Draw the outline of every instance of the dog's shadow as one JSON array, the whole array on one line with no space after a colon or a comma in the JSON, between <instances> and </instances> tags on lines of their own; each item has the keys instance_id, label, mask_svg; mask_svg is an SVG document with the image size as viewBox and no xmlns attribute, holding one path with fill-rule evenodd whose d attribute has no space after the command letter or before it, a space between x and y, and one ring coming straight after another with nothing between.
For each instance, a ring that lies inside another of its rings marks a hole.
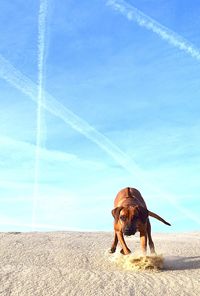
<instances>
[{"instance_id":1,"label":"dog's shadow","mask_svg":"<svg viewBox=\"0 0 200 296\"><path fill-rule=\"evenodd\" d=\"M200 256L188 257L187 257L167 256L165 257L164 258L164 265L163 270L185 270L200 269Z\"/></svg>"}]
</instances>

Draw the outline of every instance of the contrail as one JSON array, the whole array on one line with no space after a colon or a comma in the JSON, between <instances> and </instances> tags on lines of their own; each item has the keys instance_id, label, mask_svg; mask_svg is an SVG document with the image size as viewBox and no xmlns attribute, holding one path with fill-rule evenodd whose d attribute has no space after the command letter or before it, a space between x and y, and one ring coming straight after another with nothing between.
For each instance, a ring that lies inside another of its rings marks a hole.
<instances>
[{"instance_id":1,"label":"contrail","mask_svg":"<svg viewBox=\"0 0 200 296\"><path fill-rule=\"evenodd\" d=\"M133 6L122 0L108 0L106 3L114 9L124 15L128 20L136 22L139 26L144 27L160 36L161 38L174 46L179 49L183 51L199 61L200 61L200 50L190 42L178 34L156 21L150 17L146 15L138 9Z\"/></svg>"},{"instance_id":2,"label":"contrail","mask_svg":"<svg viewBox=\"0 0 200 296\"><path fill-rule=\"evenodd\" d=\"M125 168L132 173L139 174L140 169L128 156L115 145L106 137L85 121L63 105L47 92L45 90L45 103L43 100L41 103L42 107L55 116L63 120L65 123L96 144L109 155L121 166ZM7 61L1 54L0 57L0 76L3 78L22 92L30 97L33 101L37 103L37 85L24 75ZM132 168L129 166L130 162L132 162Z\"/></svg>"},{"instance_id":3,"label":"contrail","mask_svg":"<svg viewBox=\"0 0 200 296\"><path fill-rule=\"evenodd\" d=\"M34 190L33 194L32 215L32 231L34 228L36 217L36 212L37 204L40 192L39 191L39 184L40 162L40 151L42 143L42 120L43 118L42 107L44 99L44 70L45 48L45 44L46 26L47 16L48 4L48 0L40 0L39 14L38 19L38 84L37 107L37 115L36 138L35 160L34 177Z\"/></svg>"},{"instance_id":4,"label":"contrail","mask_svg":"<svg viewBox=\"0 0 200 296\"><path fill-rule=\"evenodd\" d=\"M136 179L140 181L143 180L146 186L158 195L168 201L177 209L186 216L200 225L200 219L191 211L187 210L176 202L175 203L176 197L166 193L164 194L157 189L156 190L155 182L151 181L149 177L143 170L138 167L138 165L119 148L114 144L105 136L99 132L93 127L59 102L55 98L45 91L45 102L46 103L42 102L42 107L52 114L61 119L68 125L78 132L83 135L94 143L100 148L108 154L112 159L129 173L134 176L136 184ZM37 85L24 75L7 61L1 54L0 56L0 76L12 85L31 98L33 101L37 103Z\"/></svg>"}]
</instances>

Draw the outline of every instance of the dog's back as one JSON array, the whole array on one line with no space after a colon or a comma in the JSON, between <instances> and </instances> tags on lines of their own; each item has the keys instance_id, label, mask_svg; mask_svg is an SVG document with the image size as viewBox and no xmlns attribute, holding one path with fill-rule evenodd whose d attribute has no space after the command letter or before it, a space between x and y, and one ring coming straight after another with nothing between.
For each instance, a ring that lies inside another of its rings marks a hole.
<instances>
[{"instance_id":1,"label":"dog's back","mask_svg":"<svg viewBox=\"0 0 200 296\"><path fill-rule=\"evenodd\" d=\"M123 207L130 206L137 206L137 205L141 206L145 208L147 208L146 204L141 194L138 190L134 188L127 187L119 191L116 197L114 203L114 207L117 208L115 207L125 206Z\"/></svg>"}]
</instances>

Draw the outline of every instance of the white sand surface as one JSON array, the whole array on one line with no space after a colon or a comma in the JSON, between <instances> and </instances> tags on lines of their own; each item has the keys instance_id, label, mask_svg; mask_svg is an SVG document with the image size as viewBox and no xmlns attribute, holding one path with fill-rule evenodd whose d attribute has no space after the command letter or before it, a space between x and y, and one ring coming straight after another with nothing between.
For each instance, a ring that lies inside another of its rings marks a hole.
<instances>
[{"instance_id":1,"label":"white sand surface","mask_svg":"<svg viewBox=\"0 0 200 296\"><path fill-rule=\"evenodd\" d=\"M36 295L40 296L47 295L88 295L127 295L160 296L200 295L200 233L153 234L153 237L157 253L162 254L164 259L163 269L159 271L151 270L129 270L119 264L121 256L118 249L116 254L109 254L107 251L112 243L113 233L99 232L94 233L82 232L56 232L40 233L36 232L34 233L0 233L0 295L16 295L23 296ZM138 235L127 239L127 243L131 250L137 254L140 249Z\"/></svg>"}]
</instances>

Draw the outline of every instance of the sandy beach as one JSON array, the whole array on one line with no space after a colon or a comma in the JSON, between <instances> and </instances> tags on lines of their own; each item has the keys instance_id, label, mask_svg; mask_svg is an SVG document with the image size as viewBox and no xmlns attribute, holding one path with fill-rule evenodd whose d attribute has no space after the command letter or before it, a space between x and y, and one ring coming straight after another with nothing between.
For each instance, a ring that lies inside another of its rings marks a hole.
<instances>
[{"instance_id":1,"label":"sandy beach","mask_svg":"<svg viewBox=\"0 0 200 296\"><path fill-rule=\"evenodd\" d=\"M114 254L109 254L108 251L114 235L110 232L35 232L33 233L0 233L0 295L5 296L11 295L28 296L36 295L40 296L47 295L89 295L142 295L146 296L169 295L200 295L200 232L189 233L163 234L154 233L153 237L157 253L163 256L163 266L161 270L128 270L125 266L118 264L123 260L129 260L121 257L119 250ZM139 254L140 248L138 235L126 239L131 249L133 254Z\"/></svg>"}]
</instances>

